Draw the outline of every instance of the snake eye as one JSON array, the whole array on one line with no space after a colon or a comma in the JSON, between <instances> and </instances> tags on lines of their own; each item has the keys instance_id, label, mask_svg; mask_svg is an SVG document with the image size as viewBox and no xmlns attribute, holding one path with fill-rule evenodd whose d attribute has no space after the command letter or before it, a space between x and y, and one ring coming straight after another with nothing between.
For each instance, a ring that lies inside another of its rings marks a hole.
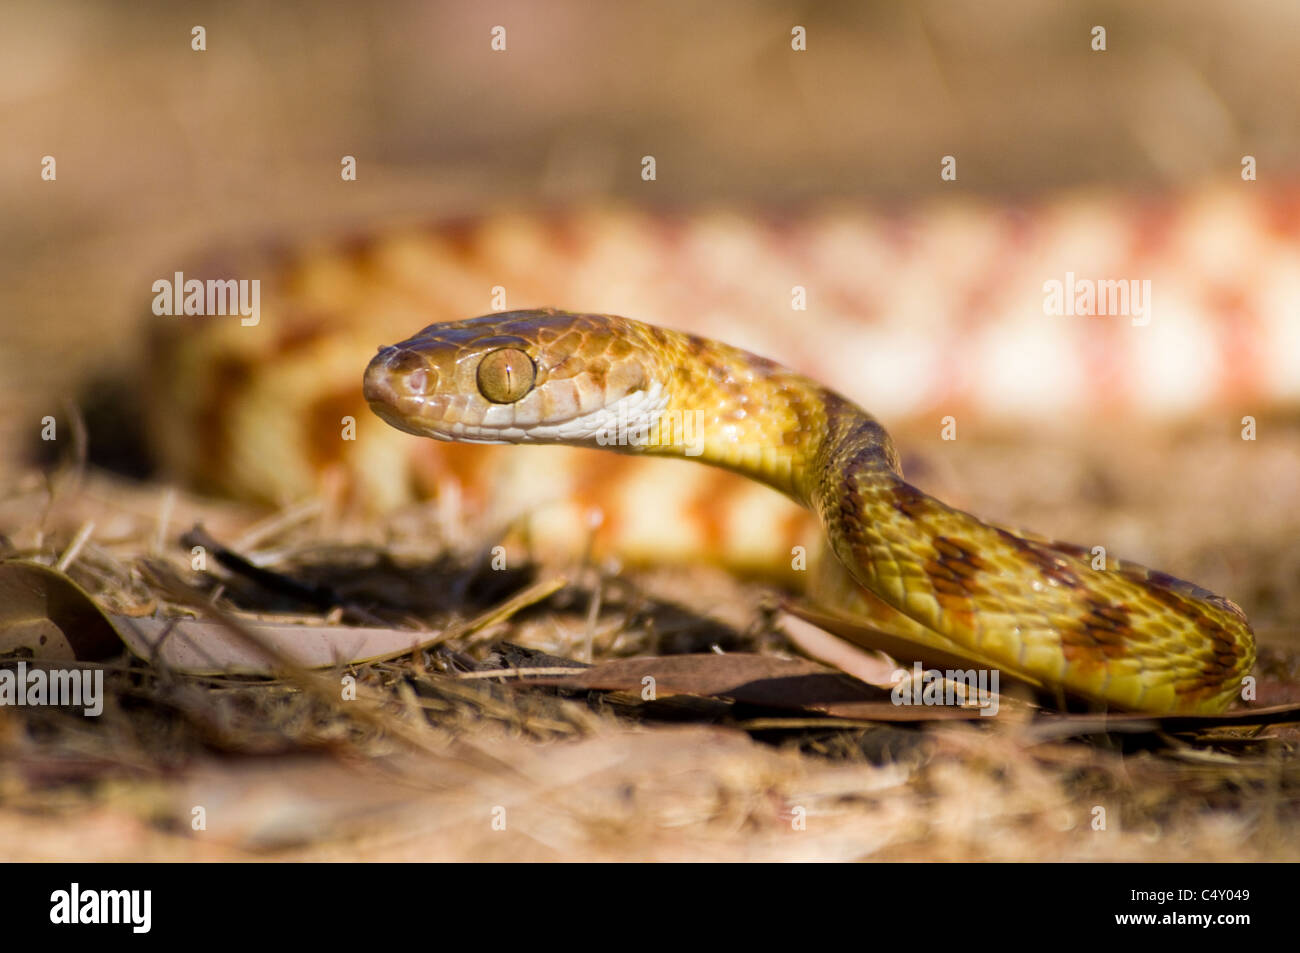
<instances>
[{"instance_id":1,"label":"snake eye","mask_svg":"<svg viewBox=\"0 0 1300 953\"><path fill-rule=\"evenodd\" d=\"M477 370L477 381L480 392L488 401L503 404L516 402L529 393L533 386L535 377L535 369L531 358L522 350L507 347L489 352L481 361Z\"/></svg>"}]
</instances>

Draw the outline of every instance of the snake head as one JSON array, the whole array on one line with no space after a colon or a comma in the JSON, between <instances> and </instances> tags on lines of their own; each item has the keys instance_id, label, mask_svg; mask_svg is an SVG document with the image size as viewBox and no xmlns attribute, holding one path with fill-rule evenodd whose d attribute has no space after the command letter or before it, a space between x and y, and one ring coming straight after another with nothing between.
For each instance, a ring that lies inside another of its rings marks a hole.
<instances>
[{"instance_id":1,"label":"snake head","mask_svg":"<svg viewBox=\"0 0 1300 953\"><path fill-rule=\"evenodd\" d=\"M597 445L610 429L659 413L667 403L666 376L652 363L657 349L640 346L645 326L616 317L543 310L492 314L469 320L431 325L405 341L381 348L365 370L364 395L375 414L402 431L443 440L476 443L552 443Z\"/></svg>"}]
</instances>

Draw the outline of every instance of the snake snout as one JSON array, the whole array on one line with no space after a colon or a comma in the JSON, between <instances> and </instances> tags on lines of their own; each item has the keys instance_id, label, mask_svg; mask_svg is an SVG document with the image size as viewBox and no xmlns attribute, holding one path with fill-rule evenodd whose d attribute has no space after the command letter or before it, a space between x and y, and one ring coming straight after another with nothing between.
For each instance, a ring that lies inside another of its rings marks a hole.
<instances>
[{"instance_id":1,"label":"snake snout","mask_svg":"<svg viewBox=\"0 0 1300 953\"><path fill-rule=\"evenodd\" d=\"M383 347L367 366L363 381L363 395L373 411L380 417L399 429L416 434L423 433L420 420L428 411L429 399L434 396L439 380L438 372L420 353L398 346Z\"/></svg>"},{"instance_id":2,"label":"snake snout","mask_svg":"<svg viewBox=\"0 0 1300 953\"><path fill-rule=\"evenodd\" d=\"M370 402L391 404L403 399L421 400L434 389L437 377L436 372L420 354L397 346L382 348L368 366L364 375L363 391L365 399Z\"/></svg>"}]
</instances>

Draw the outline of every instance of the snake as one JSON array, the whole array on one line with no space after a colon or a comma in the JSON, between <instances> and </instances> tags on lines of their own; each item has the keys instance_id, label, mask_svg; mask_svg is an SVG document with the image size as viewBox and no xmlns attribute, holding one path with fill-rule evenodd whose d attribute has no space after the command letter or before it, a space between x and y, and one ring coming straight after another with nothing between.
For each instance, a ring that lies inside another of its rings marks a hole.
<instances>
[{"instance_id":1,"label":"snake","mask_svg":"<svg viewBox=\"0 0 1300 953\"><path fill-rule=\"evenodd\" d=\"M996 668L1013 678L1105 708L1154 713L1222 712L1238 697L1256 654L1249 620L1236 604L1189 582L1125 561L1106 558L1100 569L1086 548L992 525L926 494L903 478L898 451L880 421L852 401L773 360L706 338L618 316L543 309L503 312L431 325L403 341L381 347L364 371L363 396L377 417L406 434L468 444L553 444L694 461L728 470L774 489L817 515L830 553L858 590L828 609L884 630L904 643Z\"/></svg>"}]
</instances>

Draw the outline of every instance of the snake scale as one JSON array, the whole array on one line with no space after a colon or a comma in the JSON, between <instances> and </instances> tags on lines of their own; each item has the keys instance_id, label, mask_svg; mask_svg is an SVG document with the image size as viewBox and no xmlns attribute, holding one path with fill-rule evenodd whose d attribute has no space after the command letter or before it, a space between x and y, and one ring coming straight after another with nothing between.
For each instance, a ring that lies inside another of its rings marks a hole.
<instances>
[{"instance_id":1,"label":"snake scale","mask_svg":"<svg viewBox=\"0 0 1300 953\"><path fill-rule=\"evenodd\" d=\"M816 513L838 562L885 612L873 611L870 621L916 643L950 650L1044 687L1122 709L1157 712L1215 712L1229 706L1254 660L1254 639L1245 615L1233 602L1168 575L1110 559L1105 569L1092 569L1084 549L995 528L928 495L905 481L893 442L878 421L844 397L777 363L718 342L620 317L534 309L431 325L407 340L382 348L365 371L364 396L377 415L402 431L446 441L477 443L530 443L601 447L625 453L690 457L767 484ZM688 445L688 421L700 421L699 430Z\"/></svg>"}]
</instances>

